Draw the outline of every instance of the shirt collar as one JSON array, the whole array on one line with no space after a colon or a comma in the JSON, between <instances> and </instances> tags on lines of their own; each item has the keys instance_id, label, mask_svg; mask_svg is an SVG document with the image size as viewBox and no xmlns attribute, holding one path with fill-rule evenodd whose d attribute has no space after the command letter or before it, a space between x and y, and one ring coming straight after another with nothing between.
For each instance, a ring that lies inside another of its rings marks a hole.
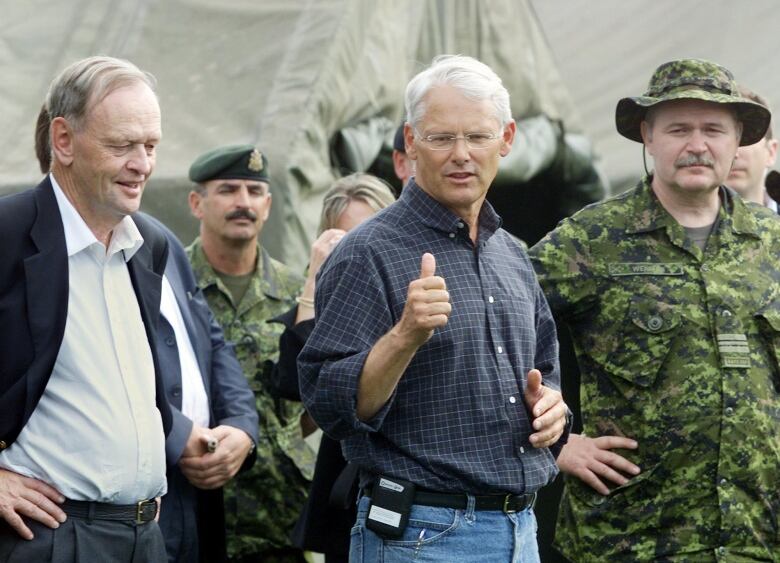
<instances>
[{"instance_id":1,"label":"shirt collar","mask_svg":"<svg viewBox=\"0 0 780 563\"><path fill-rule=\"evenodd\" d=\"M247 292L253 292L253 284L260 283L260 288L263 294L276 299L284 299L284 293L280 290L281 282L272 261L271 255L257 241L257 258L255 268L252 274L253 280ZM204 289L213 285L219 287L223 292L228 293L207 258L204 252L201 239L197 237L192 243L190 260L200 288Z\"/></svg>"},{"instance_id":2,"label":"shirt collar","mask_svg":"<svg viewBox=\"0 0 780 563\"><path fill-rule=\"evenodd\" d=\"M457 234L463 230L468 236L468 227L463 219L454 213L428 194L416 183L415 178L411 178L403 190L399 199L407 205L419 218L425 226L445 232ZM479 243L484 242L501 227L502 220L489 202L485 200L480 210L478 219L479 223Z\"/></svg>"},{"instance_id":3,"label":"shirt collar","mask_svg":"<svg viewBox=\"0 0 780 563\"><path fill-rule=\"evenodd\" d=\"M52 173L49 176L62 219L68 258L95 244L101 244L87 225L84 220L64 193ZM125 216L113 229L110 245L108 251L108 255L120 251L124 251L124 257L126 262L130 260L143 244L143 238L134 222L130 216Z\"/></svg>"},{"instance_id":4,"label":"shirt collar","mask_svg":"<svg viewBox=\"0 0 780 563\"><path fill-rule=\"evenodd\" d=\"M678 222L667 212L651 188L652 174L640 179L638 194L634 201L633 222L627 225L626 233L641 233L674 226ZM721 203L719 214L721 220L727 217L731 217L731 228L738 233L757 235L757 228L754 218L747 208L743 200L734 193L731 189L721 185L718 189Z\"/></svg>"}]
</instances>

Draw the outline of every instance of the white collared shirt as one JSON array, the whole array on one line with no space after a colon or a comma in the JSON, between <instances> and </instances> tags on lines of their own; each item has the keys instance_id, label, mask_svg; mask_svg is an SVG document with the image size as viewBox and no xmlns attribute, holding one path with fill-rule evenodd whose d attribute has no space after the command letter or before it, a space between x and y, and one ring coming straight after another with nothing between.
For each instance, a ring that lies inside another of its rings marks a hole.
<instances>
[{"instance_id":1,"label":"white collared shirt","mask_svg":"<svg viewBox=\"0 0 780 563\"><path fill-rule=\"evenodd\" d=\"M161 495L166 491L164 437L160 412L157 408L154 365L140 310L126 264L144 242L132 218L126 217L114 228L108 250L99 242L62 191L54 178L50 175L64 228L68 258L69 280L68 310L64 335L51 376L37 406L15 442L0 454L0 467L47 482L69 499L128 504Z\"/></svg>"},{"instance_id":2,"label":"white collared shirt","mask_svg":"<svg viewBox=\"0 0 780 563\"><path fill-rule=\"evenodd\" d=\"M209 415L208 400L201 373L188 332L172 287L167 277L163 275L163 281L161 299L161 313L172 327L175 335L178 353L181 375L182 397L182 414L201 427L209 428Z\"/></svg>"}]
</instances>

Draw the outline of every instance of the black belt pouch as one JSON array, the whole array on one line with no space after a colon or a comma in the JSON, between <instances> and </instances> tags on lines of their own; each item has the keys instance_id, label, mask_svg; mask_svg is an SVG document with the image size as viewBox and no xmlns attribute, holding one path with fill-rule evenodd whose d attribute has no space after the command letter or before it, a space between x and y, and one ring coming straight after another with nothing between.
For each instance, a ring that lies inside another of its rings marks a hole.
<instances>
[{"instance_id":1,"label":"black belt pouch","mask_svg":"<svg viewBox=\"0 0 780 563\"><path fill-rule=\"evenodd\" d=\"M385 539L397 539L401 537L408 523L409 516L415 493L415 485L410 482L386 476L379 476L374 483L371 494L371 501L366 521L366 527Z\"/></svg>"}]
</instances>

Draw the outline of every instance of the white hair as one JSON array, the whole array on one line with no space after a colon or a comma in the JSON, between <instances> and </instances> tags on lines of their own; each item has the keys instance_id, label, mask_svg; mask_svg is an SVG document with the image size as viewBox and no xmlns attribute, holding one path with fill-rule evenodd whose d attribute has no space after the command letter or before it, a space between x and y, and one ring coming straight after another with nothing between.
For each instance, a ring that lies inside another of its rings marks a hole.
<instances>
[{"instance_id":1,"label":"white hair","mask_svg":"<svg viewBox=\"0 0 780 563\"><path fill-rule=\"evenodd\" d=\"M432 88L445 85L454 87L466 97L477 101L490 100L495 108L495 115L502 127L513 120L508 92L503 85L500 77L487 65L471 57L460 55L441 55L434 58L430 66L412 78L407 86L405 96L406 120L415 128L421 121L426 109L424 98Z\"/></svg>"}]
</instances>

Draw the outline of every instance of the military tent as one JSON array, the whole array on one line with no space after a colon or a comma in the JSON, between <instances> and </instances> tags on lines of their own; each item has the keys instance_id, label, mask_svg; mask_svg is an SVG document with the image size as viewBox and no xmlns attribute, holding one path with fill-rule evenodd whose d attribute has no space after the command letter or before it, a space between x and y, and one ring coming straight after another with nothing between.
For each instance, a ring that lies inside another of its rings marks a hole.
<instances>
[{"instance_id":1,"label":"military tent","mask_svg":"<svg viewBox=\"0 0 780 563\"><path fill-rule=\"evenodd\" d=\"M507 83L516 119L528 119L511 162L506 161L508 183L518 184L550 166L568 141L574 142L568 153L589 163L592 157L574 108L530 2L514 0L167 0L80 0L71 2L31 1L3 3L0 33L0 67L5 77L0 86L0 194L32 186L40 179L33 153L33 125L52 76L74 60L98 53L127 58L156 76L163 115L164 140L160 146L157 167L144 196L144 208L174 228L186 244L198 228L186 205L188 166L199 153L222 144L253 142L269 156L274 208L263 235L263 243L276 257L303 268L316 227L322 194L334 178L346 172L369 168L381 153L389 151L389 140L402 117L404 88L409 78L442 52L474 55L492 66Z\"/></svg>"}]
</instances>

